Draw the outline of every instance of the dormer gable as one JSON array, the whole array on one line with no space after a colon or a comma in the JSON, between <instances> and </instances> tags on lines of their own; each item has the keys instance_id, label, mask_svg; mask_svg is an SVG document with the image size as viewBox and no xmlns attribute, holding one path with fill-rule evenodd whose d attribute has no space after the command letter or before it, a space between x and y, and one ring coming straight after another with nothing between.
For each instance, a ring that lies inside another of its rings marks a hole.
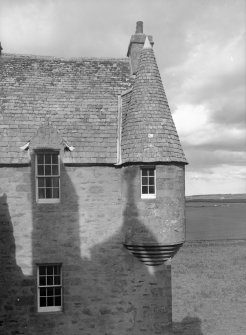
<instances>
[{"instance_id":1,"label":"dormer gable","mask_svg":"<svg viewBox=\"0 0 246 335\"><path fill-rule=\"evenodd\" d=\"M48 121L47 121L39 126L36 132L30 140L29 140L23 145L20 148L24 155L26 155L30 159L32 154L37 151L41 151L54 150L60 153L62 158L65 160L68 158L68 152L71 155L75 148L66 141L63 137L58 129Z\"/></svg>"},{"instance_id":2,"label":"dormer gable","mask_svg":"<svg viewBox=\"0 0 246 335\"><path fill-rule=\"evenodd\" d=\"M30 143L30 150L45 149L43 150L52 149L60 150L64 149L64 141L61 135L57 129L52 125L49 122L45 122L47 123L41 125L37 130L36 134L31 138Z\"/></svg>"}]
</instances>

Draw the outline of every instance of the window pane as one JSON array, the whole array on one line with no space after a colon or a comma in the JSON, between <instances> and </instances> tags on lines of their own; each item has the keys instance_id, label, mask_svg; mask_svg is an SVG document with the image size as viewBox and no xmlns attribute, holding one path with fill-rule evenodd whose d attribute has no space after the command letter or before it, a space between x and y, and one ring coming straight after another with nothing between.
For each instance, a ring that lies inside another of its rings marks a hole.
<instances>
[{"instance_id":1,"label":"window pane","mask_svg":"<svg viewBox=\"0 0 246 335\"><path fill-rule=\"evenodd\" d=\"M60 265L54 265L54 274L56 275L60 274Z\"/></svg>"},{"instance_id":2,"label":"window pane","mask_svg":"<svg viewBox=\"0 0 246 335\"><path fill-rule=\"evenodd\" d=\"M57 177L56 179L55 177L51 179L53 179L53 186L54 188L58 188L59 186L59 178Z\"/></svg>"},{"instance_id":3,"label":"window pane","mask_svg":"<svg viewBox=\"0 0 246 335\"><path fill-rule=\"evenodd\" d=\"M53 154L52 157L52 163L54 164L58 164L58 154Z\"/></svg>"},{"instance_id":4,"label":"window pane","mask_svg":"<svg viewBox=\"0 0 246 335\"><path fill-rule=\"evenodd\" d=\"M142 185L148 185L148 177L143 177L142 180Z\"/></svg>"},{"instance_id":5,"label":"window pane","mask_svg":"<svg viewBox=\"0 0 246 335\"><path fill-rule=\"evenodd\" d=\"M154 185L154 179L156 178L152 177L149 177L149 185Z\"/></svg>"},{"instance_id":6,"label":"window pane","mask_svg":"<svg viewBox=\"0 0 246 335\"><path fill-rule=\"evenodd\" d=\"M53 275L53 265L49 266L47 266L47 275Z\"/></svg>"},{"instance_id":7,"label":"window pane","mask_svg":"<svg viewBox=\"0 0 246 335\"><path fill-rule=\"evenodd\" d=\"M54 188L53 191L53 197L54 199L59 198L59 189L58 188Z\"/></svg>"},{"instance_id":8,"label":"window pane","mask_svg":"<svg viewBox=\"0 0 246 335\"><path fill-rule=\"evenodd\" d=\"M40 307L45 307L46 305L46 297L40 297Z\"/></svg>"},{"instance_id":9,"label":"window pane","mask_svg":"<svg viewBox=\"0 0 246 335\"><path fill-rule=\"evenodd\" d=\"M38 185L39 189L40 187L44 187L44 178L38 178Z\"/></svg>"},{"instance_id":10,"label":"window pane","mask_svg":"<svg viewBox=\"0 0 246 335\"><path fill-rule=\"evenodd\" d=\"M46 273L46 266L39 266L39 274L41 275L45 275Z\"/></svg>"},{"instance_id":11,"label":"window pane","mask_svg":"<svg viewBox=\"0 0 246 335\"><path fill-rule=\"evenodd\" d=\"M142 176L147 176L147 169L142 169Z\"/></svg>"},{"instance_id":12,"label":"window pane","mask_svg":"<svg viewBox=\"0 0 246 335\"><path fill-rule=\"evenodd\" d=\"M53 165L52 168L52 175L58 175L58 165Z\"/></svg>"},{"instance_id":13,"label":"window pane","mask_svg":"<svg viewBox=\"0 0 246 335\"><path fill-rule=\"evenodd\" d=\"M47 295L46 292L46 288L40 288L40 298L41 296L45 297Z\"/></svg>"},{"instance_id":14,"label":"window pane","mask_svg":"<svg viewBox=\"0 0 246 335\"><path fill-rule=\"evenodd\" d=\"M56 287L55 290L55 295L57 296L61 296L61 287Z\"/></svg>"},{"instance_id":15,"label":"window pane","mask_svg":"<svg viewBox=\"0 0 246 335\"><path fill-rule=\"evenodd\" d=\"M42 154L38 154L37 157L37 163L39 164L43 164L44 162L44 155Z\"/></svg>"},{"instance_id":16,"label":"window pane","mask_svg":"<svg viewBox=\"0 0 246 335\"><path fill-rule=\"evenodd\" d=\"M48 287L47 290L47 296L53 296L54 295L53 288L52 287Z\"/></svg>"},{"instance_id":17,"label":"window pane","mask_svg":"<svg viewBox=\"0 0 246 335\"><path fill-rule=\"evenodd\" d=\"M53 277L51 276L47 276L47 285L53 285Z\"/></svg>"},{"instance_id":18,"label":"window pane","mask_svg":"<svg viewBox=\"0 0 246 335\"><path fill-rule=\"evenodd\" d=\"M52 297L48 297L47 300L47 306L54 306L54 298Z\"/></svg>"},{"instance_id":19,"label":"window pane","mask_svg":"<svg viewBox=\"0 0 246 335\"><path fill-rule=\"evenodd\" d=\"M149 176L154 176L154 169L149 169Z\"/></svg>"},{"instance_id":20,"label":"window pane","mask_svg":"<svg viewBox=\"0 0 246 335\"><path fill-rule=\"evenodd\" d=\"M142 186L142 194L148 194L148 186Z\"/></svg>"},{"instance_id":21,"label":"window pane","mask_svg":"<svg viewBox=\"0 0 246 335\"><path fill-rule=\"evenodd\" d=\"M38 191L38 198L40 199L44 199L45 197L45 189L44 188L40 188Z\"/></svg>"},{"instance_id":22,"label":"window pane","mask_svg":"<svg viewBox=\"0 0 246 335\"><path fill-rule=\"evenodd\" d=\"M44 166L42 165L38 165L38 172L37 170L38 174L39 175L44 175Z\"/></svg>"},{"instance_id":23,"label":"window pane","mask_svg":"<svg viewBox=\"0 0 246 335\"><path fill-rule=\"evenodd\" d=\"M60 285L60 277L59 276L55 276L54 279L54 284L56 285Z\"/></svg>"},{"instance_id":24,"label":"window pane","mask_svg":"<svg viewBox=\"0 0 246 335\"><path fill-rule=\"evenodd\" d=\"M51 166L50 165L46 165L45 168L45 175L51 175Z\"/></svg>"},{"instance_id":25,"label":"window pane","mask_svg":"<svg viewBox=\"0 0 246 335\"><path fill-rule=\"evenodd\" d=\"M45 164L51 164L51 154L45 154Z\"/></svg>"},{"instance_id":26,"label":"window pane","mask_svg":"<svg viewBox=\"0 0 246 335\"><path fill-rule=\"evenodd\" d=\"M52 198L52 189L51 188L47 188L46 191L46 198Z\"/></svg>"},{"instance_id":27,"label":"window pane","mask_svg":"<svg viewBox=\"0 0 246 335\"><path fill-rule=\"evenodd\" d=\"M154 194L155 192L155 187L153 186L149 186L149 194Z\"/></svg>"},{"instance_id":28,"label":"window pane","mask_svg":"<svg viewBox=\"0 0 246 335\"><path fill-rule=\"evenodd\" d=\"M41 286L45 286L46 284L46 277L44 276L40 276L39 281L39 285Z\"/></svg>"},{"instance_id":29,"label":"window pane","mask_svg":"<svg viewBox=\"0 0 246 335\"><path fill-rule=\"evenodd\" d=\"M52 187L52 180L51 179L53 178L45 178L46 180L46 187Z\"/></svg>"},{"instance_id":30,"label":"window pane","mask_svg":"<svg viewBox=\"0 0 246 335\"><path fill-rule=\"evenodd\" d=\"M57 297L55 297L55 306L61 306L61 297L59 296Z\"/></svg>"}]
</instances>

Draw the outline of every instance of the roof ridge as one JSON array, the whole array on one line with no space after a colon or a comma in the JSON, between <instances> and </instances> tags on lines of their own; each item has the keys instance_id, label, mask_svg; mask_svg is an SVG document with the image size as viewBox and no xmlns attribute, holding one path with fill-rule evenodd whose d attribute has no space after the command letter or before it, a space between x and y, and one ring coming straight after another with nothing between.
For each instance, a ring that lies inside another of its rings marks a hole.
<instances>
[{"instance_id":1,"label":"roof ridge","mask_svg":"<svg viewBox=\"0 0 246 335\"><path fill-rule=\"evenodd\" d=\"M129 62L129 61L128 57L118 57L120 58L114 57L61 57L44 55L24 54L5 53L1 53L1 58L5 57L14 58L24 58L46 60L53 60L72 61L81 61L85 60L100 61L110 61L108 60L115 61L122 61Z\"/></svg>"}]
</instances>

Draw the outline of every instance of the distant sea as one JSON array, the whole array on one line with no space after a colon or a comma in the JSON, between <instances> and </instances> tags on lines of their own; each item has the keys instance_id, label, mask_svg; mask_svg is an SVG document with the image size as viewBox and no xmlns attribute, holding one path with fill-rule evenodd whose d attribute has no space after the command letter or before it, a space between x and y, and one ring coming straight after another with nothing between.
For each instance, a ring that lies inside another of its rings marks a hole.
<instances>
[{"instance_id":1,"label":"distant sea","mask_svg":"<svg viewBox=\"0 0 246 335\"><path fill-rule=\"evenodd\" d=\"M186 241L203 240L232 239L246 239L246 201L238 202L230 201L226 202L226 199L215 201L217 199L205 201L207 200L200 201L197 199L194 201L186 201Z\"/></svg>"}]
</instances>

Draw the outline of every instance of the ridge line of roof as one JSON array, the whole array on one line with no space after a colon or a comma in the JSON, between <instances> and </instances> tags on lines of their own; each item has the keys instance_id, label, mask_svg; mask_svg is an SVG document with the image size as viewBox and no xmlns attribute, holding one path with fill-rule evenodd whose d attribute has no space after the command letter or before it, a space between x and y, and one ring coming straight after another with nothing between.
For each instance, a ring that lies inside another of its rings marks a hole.
<instances>
[{"instance_id":1,"label":"ridge line of roof","mask_svg":"<svg viewBox=\"0 0 246 335\"><path fill-rule=\"evenodd\" d=\"M81 61L85 60L98 61L110 61L108 60L115 61L122 61L129 62L129 61L128 57L118 57L120 58L114 57L64 57L50 56L42 55L22 54L18 54L6 53L2 53L0 59L5 57L14 58L28 58L44 60L52 60L71 61Z\"/></svg>"}]
</instances>

